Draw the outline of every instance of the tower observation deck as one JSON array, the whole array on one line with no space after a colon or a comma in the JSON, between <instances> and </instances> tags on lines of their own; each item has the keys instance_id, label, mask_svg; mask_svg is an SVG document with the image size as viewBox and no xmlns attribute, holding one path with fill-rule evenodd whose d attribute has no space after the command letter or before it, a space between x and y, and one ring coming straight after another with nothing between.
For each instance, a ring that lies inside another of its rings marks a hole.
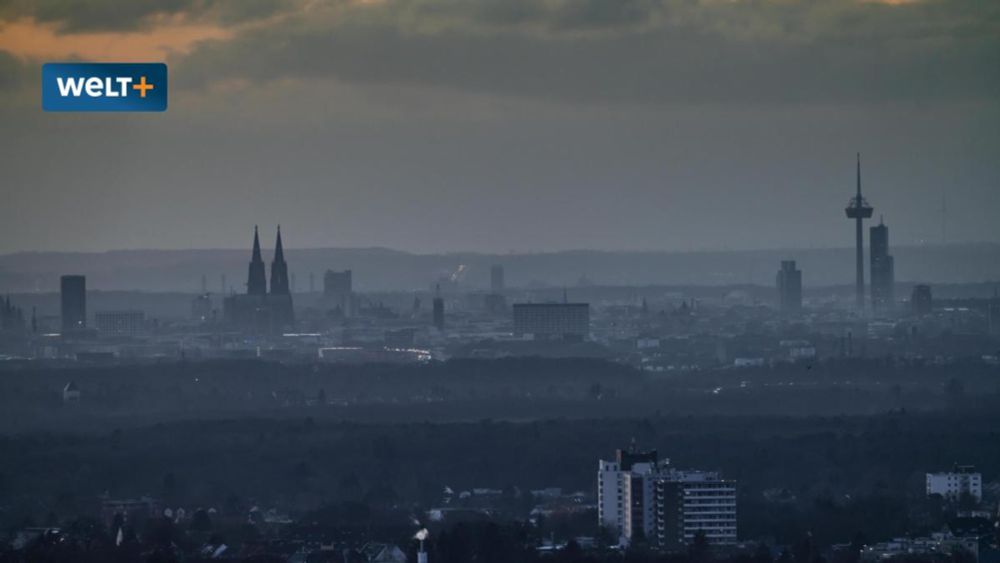
<instances>
[{"instance_id":1,"label":"tower observation deck","mask_svg":"<svg viewBox=\"0 0 1000 563\"><path fill-rule=\"evenodd\" d=\"M850 219L854 219L856 226L856 305L858 309L863 309L865 304L864 252L863 239L863 220L871 218L873 214L873 207L869 205L862 195L861 186L861 176L860 153L857 154L857 166L856 195L852 197L845 209L846 216Z\"/></svg>"}]
</instances>

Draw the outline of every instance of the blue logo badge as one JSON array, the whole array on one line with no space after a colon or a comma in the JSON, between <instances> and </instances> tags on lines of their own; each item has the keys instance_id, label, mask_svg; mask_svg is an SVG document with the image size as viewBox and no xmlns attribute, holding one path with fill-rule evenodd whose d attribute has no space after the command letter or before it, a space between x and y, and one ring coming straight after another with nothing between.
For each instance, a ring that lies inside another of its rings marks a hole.
<instances>
[{"instance_id":1,"label":"blue logo badge","mask_svg":"<svg viewBox=\"0 0 1000 563\"><path fill-rule=\"evenodd\" d=\"M161 112L167 109L167 65L162 63L45 63L42 69L42 106L45 111L61 112Z\"/></svg>"}]
</instances>

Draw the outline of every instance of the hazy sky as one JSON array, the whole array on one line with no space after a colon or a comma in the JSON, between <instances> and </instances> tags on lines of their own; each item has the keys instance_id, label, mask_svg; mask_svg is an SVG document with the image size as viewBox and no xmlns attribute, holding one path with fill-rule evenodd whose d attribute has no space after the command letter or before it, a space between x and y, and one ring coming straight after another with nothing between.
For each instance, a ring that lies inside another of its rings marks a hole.
<instances>
[{"instance_id":1,"label":"hazy sky","mask_svg":"<svg viewBox=\"0 0 1000 563\"><path fill-rule=\"evenodd\" d=\"M886 2L850 0L252 0L217 2L210 0L0 0L0 251L246 247L255 222L269 230L280 222L288 247L383 246L407 250L722 249L851 245L854 230L842 211L854 188L854 152L863 152L865 195L890 226L894 244L942 240L942 198L946 196L948 241L1000 241L1000 6L997 0L918 0ZM162 114L44 114L40 109L40 66L44 61L167 61L171 73L169 110Z\"/></svg>"}]
</instances>

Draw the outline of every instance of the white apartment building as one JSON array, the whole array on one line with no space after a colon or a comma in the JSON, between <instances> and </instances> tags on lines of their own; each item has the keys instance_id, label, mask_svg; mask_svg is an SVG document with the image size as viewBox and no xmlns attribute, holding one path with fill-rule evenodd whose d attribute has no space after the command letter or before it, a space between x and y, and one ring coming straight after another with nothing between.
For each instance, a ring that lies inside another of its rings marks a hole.
<instances>
[{"instance_id":1,"label":"white apartment building","mask_svg":"<svg viewBox=\"0 0 1000 563\"><path fill-rule=\"evenodd\" d=\"M600 524L618 534L620 544L625 545L641 537L660 549L675 549L689 544L700 530L711 543L735 543L737 538L736 507L736 482L723 480L717 472L683 471L669 467L669 460L657 460L656 451L639 452L632 450L618 450L613 461L599 460L598 483L598 511Z\"/></svg>"},{"instance_id":2,"label":"white apartment building","mask_svg":"<svg viewBox=\"0 0 1000 563\"><path fill-rule=\"evenodd\" d=\"M975 471L974 466L962 466L956 465L951 472L926 473L926 495L931 496L936 494L953 501L960 499L964 494L968 494L977 502L982 502L982 478L980 473Z\"/></svg>"}]
</instances>

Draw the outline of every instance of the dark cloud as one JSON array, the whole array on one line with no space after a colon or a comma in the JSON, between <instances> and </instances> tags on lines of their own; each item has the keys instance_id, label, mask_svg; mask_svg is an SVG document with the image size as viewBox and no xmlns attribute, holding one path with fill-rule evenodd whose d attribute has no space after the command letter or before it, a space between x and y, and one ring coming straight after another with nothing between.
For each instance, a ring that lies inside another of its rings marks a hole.
<instances>
[{"instance_id":1,"label":"dark cloud","mask_svg":"<svg viewBox=\"0 0 1000 563\"><path fill-rule=\"evenodd\" d=\"M0 0L0 19L32 18L39 22L57 24L59 31L65 33L96 31L119 31L141 29L151 25L153 16L180 16L194 19L207 18L222 24L231 24L268 17L293 7L295 3L291 0L103 0Z\"/></svg>"},{"instance_id":2,"label":"dark cloud","mask_svg":"<svg viewBox=\"0 0 1000 563\"><path fill-rule=\"evenodd\" d=\"M1000 95L1000 2L940 1L894 6L831 0L801 3L653 1L597 2L529 2L513 0L509 3L391 2L381 6L339 10L321 17L291 18L271 27L252 30L232 41L208 43L177 63L180 83L192 86L219 78L237 77L260 81L290 77L329 78L366 83L407 83L469 91L573 101L650 103L693 102L863 102L992 99Z\"/></svg>"}]
</instances>

